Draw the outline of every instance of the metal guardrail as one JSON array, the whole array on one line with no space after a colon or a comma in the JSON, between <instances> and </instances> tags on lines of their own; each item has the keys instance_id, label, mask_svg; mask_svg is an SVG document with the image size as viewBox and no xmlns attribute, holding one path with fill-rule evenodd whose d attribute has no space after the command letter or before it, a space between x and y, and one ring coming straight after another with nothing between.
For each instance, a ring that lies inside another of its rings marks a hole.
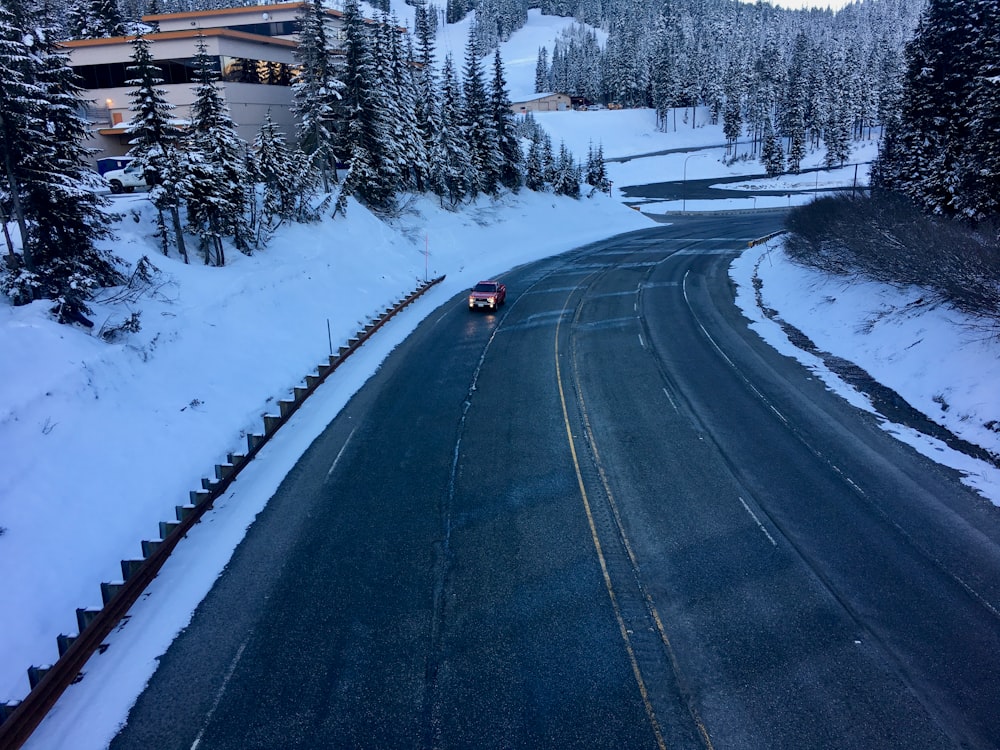
<instances>
[{"instance_id":1,"label":"metal guardrail","mask_svg":"<svg viewBox=\"0 0 1000 750\"><path fill-rule=\"evenodd\" d=\"M367 325L312 375L305 377L305 387L295 387L292 399L279 401L279 415L264 415L264 433L248 435L248 451L245 455L229 454L229 464L216 466L216 480L202 479L203 490L190 492L190 505L177 506L178 522L160 522L161 540L157 542L143 541L144 560L122 560L124 583L101 584L104 607L99 610L76 610L80 632L76 637L58 636L60 658L49 668L30 667L28 671L33 685L27 697L12 708L0 726L0 750L16 750L24 744L68 686L75 681L88 660L127 613L158 573L178 543L212 506L280 427L286 423L302 404L340 364L393 317L446 277L442 276L423 284Z\"/></svg>"},{"instance_id":2,"label":"metal guardrail","mask_svg":"<svg viewBox=\"0 0 1000 750\"><path fill-rule=\"evenodd\" d=\"M787 230L779 230L763 237L748 241L748 248L765 243L776 237L787 233Z\"/></svg>"}]
</instances>

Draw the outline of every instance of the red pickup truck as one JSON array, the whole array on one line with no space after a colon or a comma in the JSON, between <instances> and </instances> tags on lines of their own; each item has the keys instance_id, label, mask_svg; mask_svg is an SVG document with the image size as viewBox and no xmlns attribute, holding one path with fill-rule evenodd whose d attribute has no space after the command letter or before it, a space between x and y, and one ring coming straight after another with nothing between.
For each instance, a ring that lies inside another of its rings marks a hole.
<instances>
[{"instance_id":1,"label":"red pickup truck","mask_svg":"<svg viewBox=\"0 0 1000 750\"><path fill-rule=\"evenodd\" d=\"M506 288L503 283L493 280L488 280L477 283L470 293L468 299L469 309L486 308L490 310L495 310L505 303L506 293Z\"/></svg>"}]
</instances>

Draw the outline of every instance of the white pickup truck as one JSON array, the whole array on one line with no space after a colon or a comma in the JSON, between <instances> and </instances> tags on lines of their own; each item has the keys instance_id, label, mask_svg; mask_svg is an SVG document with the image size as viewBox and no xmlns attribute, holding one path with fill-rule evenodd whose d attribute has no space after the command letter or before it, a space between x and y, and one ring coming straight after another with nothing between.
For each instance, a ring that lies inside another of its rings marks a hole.
<instances>
[{"instance_id":1,"label":"white pickup truck","mask_svg":"<svg viewBox=\"0 0 1000 750\"><path fill-rule=\"evenodd\" d=\"M144 188L148 186L143 176L142 170L137 163L133 162L122 169L111 170L104 173L103 177L108 182L111 192L115 194L119 194L124 192L131 193L138 187Z\"/></svg>"}]
</instances>

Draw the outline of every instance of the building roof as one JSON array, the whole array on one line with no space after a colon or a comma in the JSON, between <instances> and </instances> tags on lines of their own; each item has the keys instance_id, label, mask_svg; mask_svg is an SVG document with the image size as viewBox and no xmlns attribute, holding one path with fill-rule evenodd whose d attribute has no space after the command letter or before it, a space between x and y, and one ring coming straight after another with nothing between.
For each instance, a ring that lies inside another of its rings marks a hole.
<instances>
[{"instance_id":1,"label":"building roof","mask_svg":"<svg viewBox=\"0 0 1000 750\"><path fill-rule=\"evenodd\" d=\"M283 10L293 10L297 11L307 6L307 2L291 2L215 9L150 15L146 15L141 18L145 22L150 22L171 19L189 19L207 18L238 14L259 13L270 13ZM340 17L343 13L333 9L324 9L324 12L330 15Z\"/></svg>"},{"instance_id":2,"label":"building roof","mask_svg":"<svg viewBox=\"0 0 1000 750\"><path fill-rule=\"evenodd\" d=\"M298 44L294 41L277 37L271 37L239 31L223 27L195 29L179 31L157 32L144 35L149 41L193 38L202 37L222 37L242 40L264 45L271 45L292 48L297 48ZM76 48L117 45L134 42L137 36L127 36L72 40L60 42L61 47Z\"/></svg>"}]
</instances>

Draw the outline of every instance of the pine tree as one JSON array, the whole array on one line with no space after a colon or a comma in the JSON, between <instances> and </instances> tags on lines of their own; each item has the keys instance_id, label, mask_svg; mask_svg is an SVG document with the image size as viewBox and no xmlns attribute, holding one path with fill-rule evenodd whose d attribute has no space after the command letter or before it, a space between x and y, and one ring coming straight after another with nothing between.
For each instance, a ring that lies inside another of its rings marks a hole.
<instances>
[{"instance_id":1,"label":"pine tree","mask_svg":"<svg viewBox=\"0 0 1000 750\"><path fill-rule=\"evenodd\" d=\"M159 234L164 254L168 253L169 239L163 212L168 210L172 220L173 238L179 253L187 264L188 259L180 216L181 197L177 185L185 171L185 157L181 144L182 132L170 114L174 107L166 101L161 70L153 61L149 40L140 34L132 42L132 63L127 68L130 104L132 117L127 129L130 139L129 155L134 156L143 169L146 182L151 185L150 199L158 211Z\"/></svg>"},{"instance_id":2,"label":"pine tree","mask_svg":"<svg viewBox=\"0 0 1000 750\"><path fill-rule=\"evenodd\" d=\"M433 163L438 166L440 173L439 179L443 190L442 196L453 209L473 193L472 176L473 172L467 138L461 121L462 113L461 97L452 59L450 55L445 57L442 72L441 94L439 144L435 147Z\"/></svg>"},{"instance_id":3,"label":"pine tree","mask_svg":"<svg viewBox=\"0 0 1000 750\"><path fill-rule=\"evenodd\" d=\"M336 155L338 140L335 125L338 112L342 110L340 103L344 86L338 77L325 22L326 14L321 0L308 0L300 17L299 45L295 52L299 66L292 85L294 98L292 110L298 119L300 148L312 157L314 166L320 173L324 192L329 192L331 182L337 182Z\"/></svg>"},{"instance_id":4,"label":"pine tree","mask_svg":"<svg viewBox=\"0 0 1000 750\"><path fill-rule=\"evenodd\" d=\"M576 198L580 198L580 177L579 170L571 154L563 142L561 143L558 155L555 162L554 168L553 189L556 194Z\"/></svg>"},{"instance_id":5,"label":"pine tree","mask_svg":"<svg viewBox=\"0 0 1000 750\"><path fill-rule=\"evenodd\" d=\"M827 73L827 87L826 118L823 135L826 152L824 163L826 167L842 166L851 155L851 134L852 128L851 103L848 93L841 88L837 96L838 83L843 86L848 77L842 55L831 56Z\"/></svg>"},{"instance_id":6,"label":"pine tree","mask_svg":"<svg viewBox=\"0 0 1000 750\"><path fill-rule=\"evenodd\" d=\"M607 174L602 145L599 144L595 151L592 142L588 148L588 153L585 177L585 182L596 190L602 192L609 192L611 187Z\"/></svg>"},{"instance_id":7,"label":"pine tree","mask_svg":"<svg viewBox=\"0 0 1000 750\"><path fill-rule=\"evenodd\" d=\"M385 45L374 45L368 26L361 14L357 0L346 0L343 18L343 28L345 53L343 98L346 109L347 125L346 140L349 152L349 168L336 210L343 211L346 206L346 195L354 195L372 208L389 211L393 206L400 180L397 160L393 156L385 110L388 93L379 88L381 73L389 66L387 54L381 61L376 59L375 54L382 55Z\"/></svg>"},{"instance_id":8,"label":"pine tree","mask_svg":"<svg viewBox=\"0 0 1000 750\"><path fill-rule=\"evenodd\" d=\"M415 10L415 28L417 39L417 58L419 66L413 75L414 81L414 102L417 130L423 142L422 152L426 161L426 172L421 178L422 182L421 189L431 191L441 197L445 192L440 159L442 159L440 134L441 128L440 118L439 95L435 71L435 42L428 16L428 11L424 2L419 2Z\"/></svg>"},{"instance_id":9,"label":"pine tree","mask_svg":"<svg viewBox=\"0 0 1000 750\"><path fill-rule=\"evenodd\" d=\"M65 53L57 46L58 26L46 9L34 16L18 5L21 15L0 13L0 59L5 69L4 94L0 96L0 114L5 137L3 149L6 189L16 207L22 234L21 261L15 261L9 247L8 272L2 287L17 303L43 297L57 300L62 322L73 318L68 311L86 311L86 302L99 287L121 282L118 259L97 248L96 241L110 236L102 208L106 202L95 194L96 183L88 177L87 163L90 153L83 145L89 127L81 117L82 89Z\"/></svg>"},{"instance_id":10,"label":"pine tree","mask_svg":"<svg viewBox=\"0 0 1000 750\"><path fill-rule=\"evenodd\" d=\"M493 128L496 135L496 144L500 159L499 176L500 183L506 188L516 191L523 182L523 153L517 136L515 120L504 74L504 70L499 47L494 54L494 74L492 82L490 104Z\"/></svg>"},{"instance_id":11,"label":"pine tree","mask_svg":"<svg viewBox=\"0 0 1000 750\"><path fill-rule=\"evenodd\" d=\"M723 132L727 142L727 154L732 153L735 157L738 139L742 129L742 116L739 95L732 91L726 97L723 113Z\"/></svg>"},{"instance_id":12,"label":"pine tree","mask_svg":"<svg viewBox=\"0 0 1000 750\"><path fill-rule=\"evenodd\" d=\"M773 177L781 174L784 170L784 156L781 144L773 128L770 118L765 118L763 140L761 152L761 162L765 166L766 172L769 177Z\"/></svg>"},{"instance_id":13,"label":"pine tree","mask_svg":"<svg viewBox=\"0 0 1000 750\"><path fill-rule=\"evenodd\" d=\"M382 19L387 38L389 65L386 86L388 94L386 117L393 126L393 132L390 137L394 144L395 169L399 175L398 190L423 192L430 170L425 141L419 117L419 96L413 68L409 62L413 57L412 38L405 34L405 48L400 37L398 20L394 15L387 21Z\"/></svg>"},{"instance_id":14,"label":"pine tree","mask_svg":"<svg viewBox=\"0 0 1000 750\"><path fill-rule=\"evenodd\" d=\"M536 136L531 142L526 160L525 177L525 186L530 190L537 192L541 192L545 190L546 186L546 166L544 162L543 149L543 142L541 138Z\"/></svg>"},{"instance_id":15,"label":"pine tree","mask_svg":"<svg viewBox=\"0 0 1000 750\"><path fill-rule=\"evenodd\" d=\"M17 254L4 226L7 246L7 275L3 288L17 304L30 302L36 295L36 266L33 256L27 213L21 199L21 175L19 168L34 142L41 141L44 124L30 115L33 109L42 104L41 93L29 78L31 51L25 41L25 35L19 21L4 6L0 6L0 75L3 81L0 91L0 155L2 162L0 176L0 207L5 215L12 213L18 225L21 238L21 253Z\"/></svg>"},{"instance_id":16,"label":"pine tree","mask_svg":"<svg viewBox=\"0 0 1000 750\"><path fill-rule=\"evenodd\" d=\"M284 221L309 222L319 218L310 206L317 187L314 175L309 165L309 157L300 151L288 148L284 134L277 130L268 112L254 143L256 177L263 185L263 201L262 234L269 235Z\"/></svg>"},{"instance_id":17,"label":"pine tree","mask_svg":"<svg viewBox=\"0 0 1000 750\"><path fill-rule=\"evenodd\" d=\"M70 37L76 39L93 39L120 36L125 35L125 26L117 0L74 0L69 6L65 20Z\"/></svg>"},{"instance_id":18,"label":"pine tree","mask_svg":"<svg viewBox=\"0 0 1000 750\"><path fill-rule=\"evenodd\" d=\"M534 86L535 93L545 93L550 91L549 67L548 62L548 55L546 46L539 47L536 64Z\"/></svg>"},{"instance_id":19,"label":"pine tree","mask_svg":"<svg viewBox=\"0 0 1000 750\"><path fill-rule=\"evenodd\" d=\"M237 135L236 127L217 88L218 74L209 55L203 37L198 38L194 67L198 82L191 110L191 124L187 136L187 150L190 160L188 173L180 183L180 189L188 204L188 222L200 239L205 261L220 266L225 264L223 237L231 237L239 251L249 254L250 229L247 222L247 213L252 191L247 168L248 147Z\"/></svg>"},{"instance_id":20,"label":"pine tree","mask_svg":"<svg viewBox=\"0 0 1000 750\"><path fill-rule=\"evenodd\" d=\"M463 77L461 123L468 143L472 169L471 180L474 198L477 193L495 194L498 188L501 159L497 146L497 135L492 121L486 89L476 48L474 34L470 32L466 45Z\"/></svg>"},{"instance_id":21,"label":"pine tree","mask_svg":"<svg viewBox=\"0 0 1000 750\"><path fill-rule=\"evenodd\" d=\"M989 130L996 119L995 77L1000 67L1000 34L996 0L930 0L925 8L916 34L906 47L907 64L899 118L891 124L874 170L874 178L886 187L900 191L931 212L977 219L996 214L994 161L996 133Z\"/></svg>"}]
</instances>

